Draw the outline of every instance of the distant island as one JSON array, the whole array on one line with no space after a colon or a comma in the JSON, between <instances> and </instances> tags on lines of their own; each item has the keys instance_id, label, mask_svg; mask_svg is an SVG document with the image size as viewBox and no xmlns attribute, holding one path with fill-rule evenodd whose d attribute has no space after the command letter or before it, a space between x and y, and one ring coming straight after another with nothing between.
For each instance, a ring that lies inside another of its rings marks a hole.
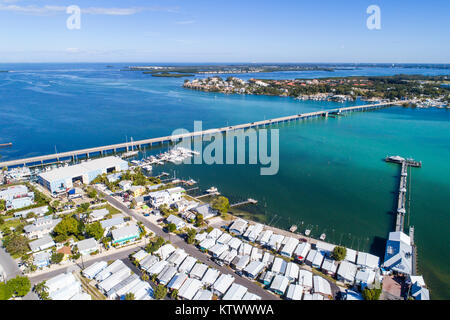
<instances>
[{"instance_id":1,"label":"distant island","mask_svg":"<svg viewBox=\"0 0 450 320\"><path fill-rule=\"evenodd\" d=\"M251 79L247 81L234 77L223 79L217 76L203 79L185 80L184 87L189 89L232 94L241 94L264 95L293 97L300 100L322 100L342 102L356 100L357 98L368 101L377 101L386 100L390 101L401 100L418 100L417 107L435 107L442 108L447 107L450 102L450 87L447 86L450 76L397 75L396 75L394 76L376 76L370 77L364 76L340 77L313 79L276 80L268 79Z\"/></svg>"},{"instance_id":2,"label":"distant island","mask_svg":"<svg viewBox=\"0 0 450 320\"><path fill-rule=\"evenodd\" d=\"M159 73L149 72L142 72L145 74L152 74L153 77L169 77L176 78L187 77L191 77L195 76L194 74L184 73L175 73L163 72Z\"/></svg>"}]
</instances>

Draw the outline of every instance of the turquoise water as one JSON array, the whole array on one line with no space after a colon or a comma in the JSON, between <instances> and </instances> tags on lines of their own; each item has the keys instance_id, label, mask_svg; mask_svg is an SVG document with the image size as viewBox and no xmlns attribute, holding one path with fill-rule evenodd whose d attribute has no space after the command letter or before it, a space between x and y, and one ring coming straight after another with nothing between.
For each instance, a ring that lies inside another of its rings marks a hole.
<instances>
[{"instance_id":1,"label":"turquoise water","mask_svg":"<svg viewBox=\"0 0 450 320\"><path fill-rule=\"evenodd\" d=\"M258 206L247 208L252 212L263 215L280 227L288 227L294 223L310 228L316 236L325 231L329 241L376 253L382 257L384 253L384 241L394 225L394 216L390 213L395 205L399 171L398 166L381 161L387 155L409 156L423 162L423 167L412 169L411 224L416 227L416 241L419 251L419 270L431 288L433 298L450 299L448 227L449 217L450 172L448 161L450 157L450 111L434 109L407 109L396 107L372 112L356 113L343 117L311 120L277 126L280 131L280 170L276 176L259 176L259 166L243 165L202 165L164 166L163 171L176 171L177 176L195 178L204 189L214 185L233 202L250 197L260 200ZM0 74L0 143L13 141L14 147L0 150L4 160L36 155L63 151L120 142L133 135L134 140L170 134L174 129L182 127L192 130L194 120L202 120L204 129L353 104L296 101L289 98L213 94L186 90L180 87L184 79L154 78L139 72L122 72L96 64L71 65L59 64L43 65L1 65L0 70L8 69L17 71ZM446 74L444 70L367 68L360 70L345 70L334 72L282 73L247 75L241 77L289 78L364 74L373 75L405 73Z\"/></svg>"}]
</instances>

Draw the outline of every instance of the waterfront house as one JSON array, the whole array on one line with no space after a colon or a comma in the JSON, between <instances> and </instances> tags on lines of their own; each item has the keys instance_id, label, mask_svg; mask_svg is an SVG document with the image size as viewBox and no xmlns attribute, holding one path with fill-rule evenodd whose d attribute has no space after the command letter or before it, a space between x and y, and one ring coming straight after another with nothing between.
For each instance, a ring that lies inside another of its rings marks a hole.
<instances>
[{"instance_id":1,"label":"waterfront house","mask_svg":"<svg viewBox=\"0 0 450 320\"><path fill-rule=\"evenodd\" d=\"M333 277L336 273L338 264L337 263L336 261L330 258L324 258L321 268L322 272Z\"/></svg>"},{"instance_id":2,"label":"waterfront house","mask_svg":"<svg viewBox=\"0 0 450 320\"><path fill-rule=\"evenodd\" d=\"M262 232L258 238L257 242L258 241L262 246L267 246L269 242L272 235L273 235L273 231L271 230L266 230Z\"/></svg>"},{"instance_id":3,"label":"waterfront house","mask_svg":"<svg viewBox=\"0 0 450 320\"><path fill-rule=\"evenodd\" d=\"M343 260L345 261L341 261L337 272L337 280L338 280L345 283L346 284L353 285L354 283L357 270L357 265L354 264L350 262Z\"/></svg>"},{"instance_id":4,"label":"waterfront house","mask_svg":"<svg viewBox=\"0 0 450 320\"><path fill-rule=\"evenodd\" d=\"M321 251L312 249L314 250L310 250L306 258L305 262L309 265L316 268L320 268L322 264L324 257Z\"/></svg>"},{"instance_id":5,"label":"waterfront house","mask_svg":"<svg viewBox=\"0 0 450 320\"><path fill-rule=\"evenodd\" d=\"M373 269L377 269L379 266L379 257L376 256L368 253L363 252L359 252L357 258L357 265L360 267L365 267Z\"/></svg>"},{"instance_id":6,"label":"waterfront house","mask_svg":"<svg viewBox=\"0 0 450 320\"><path fill-rule=\"evenodd\" d=\"M344 260L357 264L356 263L357 252L355 250L348 248L346 248L346 256Z\"/></svg>"},{"instance_id":7,"label":"waterfront house","mask_svg":"<svg viewBox=\"0 0 450 320\"><path fill-rule=\"evenodd\" d=\"M260 273L264 270L265 266L265 265L263 262L259 261L252 261L243 269L245 275L252 279L256 279Z\"/></svg>"},{"instance_id":8,"label":"waterfront house","mask_svg":"<svg viewBox=\"0 0 450 320\"><path fill-rule=\"evenodd\" d=\"M202 284L207 287L211 286L217 279L220 275L220 271L217 271L219 270L213 268L209 268L206 272L201 280Z\"/></svg>"},{"instance_id":9,"label":"waterfront house","mask_svg":"<svg viewBox=\"0 0 450 320\"><path fill-rule=\"evenodd\" d=\"M183 284L179 290L178 295L179 298L186 300L192 300L196 293L201 289L202 285L200 281L198 279L188 278Z\"/></svg>"},{"instance_id":10,"label":"waterfront house","mask_svg":"<svg viewBox=\"0 0 450 320\"><path fill-rule=\"evenodd\" d=\"M91 238L79 241L78 242L76 245L77 245L78 251L81 255L86 255L96 251L98 251L98 244L95 238Z\"/></svg>"},{"instance_id":11,"label":"waterfront house","mask_svg":"<svg viewBox=\"0 0 450 320\"><path fill-rule=\"evenodd\" d=\"M413 284L411 288L410 295L417 300L430 300L430 296L429 291L427 288L420 286L417 282Z\"/></svg>"},{"instance_id":12,"label":"waterfront house","mask_svg":"<svg viewBox=\"0 0 450 320\"><path fill-rule=\"evenodd\" d=\"M277 251L279 250L285 238L283 235L277 234L272 234L272 235L267 246L271 249Z\"/></svg>"},{"instance_id":13,"label":"waterfront house","mask_svg":"<svg viewBox=\"0 0 450 320\"><path fill-rule=\"evenodd\" d=\"M229 228L229 232L235 235L239 236L243 234L247 227L248 223L248 222L242 219L239 218L233 222L230 226Z\"/></svg>"},{"instance_id":14,"label":"waterfront house","mask_svg":"<svg viewBox=\"0 0 450 320\"><path fill-rule=\"evenodd\" d=\"M300 269L299 274L298 284L303 286L304 290L306 291L312 289L313 285L313 276L312 272L304 269Z\"/></svg>"},{"instance_id":15,"label":"waterfront house","mask_svg":"<svg viewBox=\"0 0 450 320\"><path fill-rule=\"evenodd\" d=\"M166 222L169 224L171 223L175 225L177 231L185 227L186 225L186 224L182 219L177 216L171 214L166 218Z\"/></svg>"},{"instance_id":16,"label":"waterfront house","mask_svg":"<svg viewBox=\"0 0 450 320\"><path fill-rule=\"evenodd\" d=\"M326 297L332 296L332 293L330 283L325 279L319 276L314 276L313 279L313 288L314 292L323 296Z\"/></svg>"},{"instance_id":17,"label":"waterfront house","mask_svg":"<svg viewBox=\"0 0 450 320\"><path fill-rule=\"evenodd\" d=\"M304 260L311 249L311 247L310 243L306 242L300 242L302 243L298 244L293 254L296 261L300 262L304 262Z\"/></svg>"},{"instance_id":18,"label":"waterfront house","mask_svg":"<svg viewBox=\"0 0 450 320\"><path fill-rule=\"evenodd\" d=\"M227 291L223 297L222 300L241 300L245 294L248 290L247 288L239 284L235 283L233 283L229 289Z\"/></svg>"},{"instance_id":19,"label":"waterfront house","mask_svg":"<svg viewBox=\"0 0 450 320\"><path fill-rule=\"evenodd\" d=\"M411 240L409 236L402 232L398 231L396 232L390 232L388 240L386 244L386 249L383 266L386 269L394 271L396 273L403 275L412 275L412 262L413 250L411 244Z\"/></svg>"},{"instance_id":20,"label":"waterfront house","mask_svg":"<svg viewBox=\"0 0 450 320\"><path fill-rule=\"evenodd\" d=\"M245 231L242 236L243 238L248 239L248 235L252 232L255 227L255 225L251 224L252 225L248 225L246 230Z\"/></svg>"},{"instance_id":21,"label":"waterfront house","mask_svg":"<svg viewBox=\"0 0 450 320\"><path fill-rule=\"evenodd\" d=\"M301 300L302 298L303 292L303 288L301 285L295 284L290 284L288 288L288 290L286 294L286 299L291 300Z\"/></svg>"},{"instance_id":22,"label":"waterfront house","mask_svg":"<svg viewBox=\"0 0 450 320\"><path fill-rule=\"evenodd\" d=\"M325 256L330 257L335 247L335 245L321 241L317 241L317 242L315 245L315 249L321 252L323 256Z\"/></svg>"},{"instance_id":23,"label":"waterfront house","mask_svg":"<svg viewBox=\"0 0 450 320\"><path fill-rule=\"evenodd\" d=\"M287 263L286 269L284 274L288 279L290 282L294 282L298 279L299 273L299 265L293 262L288 262L290 263Z\"/></svg>"},{"instance_id":24,"label":"waterfront house","mask_svg":"<svg viewBox=\"0 0 450 320\"><path fill-rule=\"evenodd\" d=\"M194 300L207 301L212 300L213 296L212 292L208 290L206 290L200 289L202 290L197 291L196 295L194 296L192 300Z\"/></svg>"},{"instance_id":25,"label":"waterfront house","mask_svg":"<svg viewBox=\"0 0 450 320\"><path fill-rule=\"evenodd\" d=\"M284 274L286 270L287 264L287 262L283 259L279 257L276 257L274 260L273 265L272 263L271 271L276 274Z\"/></svg>"},{"instance_id":26,"label":"waterfront house","mask_svg":"<svg viewBox=\"0 0 450 320\"><path fill-rule=\"evenodd\" d=\"M284 276L279 274L275 276L271 284L269 289L277 294L282 295L284 295L289 284L289 279Z\"/></svg>"},{"instance_id":27,"label":"waterfront house","mask_svg":"<svg viewBox=\"0 0 450 320\"><path fill-rule=\"evenodd\" d=\"M373 269L367 268L362 269L358 270L355 276L355 283L356 285L360 285L362 289L367 286L372 284L375 280L376 273Z\"/></svg>"},{"instance_id":28,"label":"waterfront house","mask_svg":"<svg viewBox=\"0 0 450 320\"><path fill-rule=\"evenodd\" d=\"M198 214L202 215L204 220L206 220L214 217L218 215L218 211L212 208L210 204L209 203L205 203L207 204L198 205L192 210L197 214Z\"/></svg>"},{"instance_id":29,"label":"waterfront house","mask_svg":"<svg viewBox=\"0 0 450 320\"><path fill-rule=\"evenodd\" d=\"M199 205L199 203L198 202L185 199L181 199L181 200L176 202L173 204L176 209L181 213L193 209Z\"/></svg>"},{"instance_id":30,"label":"waterfront house","mask_svg":"<svg viewBox=\"0 0 450 320\"><path fill-rule=\"evenodd\" d=\"M32 252L35 252L45 250L52 247L56 245L51 236L50 235L46 235L41 238L28 243Z\"/></svg>"},{"instance_id":31,"label":"waterfront house","mask_svg":"<svg viewBox=\"0 0 450 320\"><path fill-rule=\"evenodd\" d=\"M50 253L46 251L42 251L33 255L33 264L38 268L42 268L50 265L51 254Z\"/></svg>"},{"instance_id":32,"label":"waterfront house","mask_svg":"<svg viewBox=\"0 0 450 320\"><path fill-rule=\"evenodd\" d=\"M46 216L41 218L36 219L33 223L24 227L24 232L27 238L32 239L37 239L47 235L52 232L54 228L62 219L60 218L54 219L50 216Z\"/></svg>"},{"instance_id":33,"label":"waterfront house","mask_svg":"<svg viewBox=\"0 0 450 320\"><path fill-rule=\"evenodd\" d=\"M286 237L286 242L282 249L281 248L280 254L286 257L291 257L293 253L299 242L299 240L291 237Z\"/></svg>"},{"instance_id":34,"label":"waterfront house","mask_svg":"<svg viewBox=\"0 0 450 320\"><path fill-rule=\"evenodd\" d=\"M222 297L235 280L236 279L232 276L228 274L221 274L214 284L211 286L212 292L218 296L218 297Z\"/></svg>"},{"instance_id":35,"label":"waterfront house","mask_svg":"<svg viewBox=\"0 0 450 320\"><path fill-rule=\"evenodd\" d=\"M205 274L208 268L208 266L202 263L198 262L197 262L189 273L189 277L196 279L201 280Z\"/></svg>"},{"instance_id":36,"label":"waterfront house","mask_svg":"<svg viewBox=\"0 0 450 320\"><path fill-rule=\"evenodd\" d=\"M256 242L256 241L258 237L261 233L263 230L263 225L261 224L255 224L253 228L249 233L247 236L247 239L252 242Z\"/></svg>"},{"instance_id":37,"label":"waterfront house","mask_svg":"<svg viewBox=\"0 0 450 320\"><path fill-rule=\"evenodd\" d=\"M125 226L123 227L118 229L112 230L111 235L112 233L112 243L116 245L122 245L126 243L136 241L140 236L140 228L135 224L131 224L133 225Z\"/></svg>"},{"instance_id":38,"label":"waterfront house","mask_svg":"<svg viewBox=\"0 0 450 320\"><path fill-rule=\"evenodd\" d=\"M175 275L170 281L167 286L169 290L179 290L183 284L188 278L188 276L186 273L182 272Z\"/></svg>"}]
</instances>

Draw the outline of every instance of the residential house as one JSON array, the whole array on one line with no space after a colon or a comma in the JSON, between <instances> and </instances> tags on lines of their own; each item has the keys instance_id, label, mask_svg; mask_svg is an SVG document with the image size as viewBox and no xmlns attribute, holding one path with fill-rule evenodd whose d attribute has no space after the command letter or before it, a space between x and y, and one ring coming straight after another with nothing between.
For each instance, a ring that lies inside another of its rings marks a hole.
<instances>
[{"instance_id":1,"label":"residential house","mask_svg":"<svg viewBox=\"0 0 450 320\"><path fill-rule=\"evenodd\" d=\"M28 244L32 252L35 252L45 250L52 247L56 245L51 236L49 235L48 235L43 236L43 237L33 241L29 242L29 244Z\"/></svg>"},{"instance_id":2,"label":"residential house","mask_svg":"<svg viewBox=\"0 0 450 320\"><path fill-rule=\"evenodd\" d=\"M82 255L86 255L96 251L99 249L97 241L96 242L95 238L90 238L88 239L82 240L77 243L78 252Z\"/></svg>"},{"instance_id":3,"label":"residential house","mask_svg":"<svg viewBox=\"0 0 450 320\"><path fill-rule=\"evenodd\" d=\"M112 237L112 244L117 245L122 245L126 243L136 241L140 236L140 229L136 224L132 224L132 225L122 227L118 229L115 229L111 231Z\"/></svg>"}]
</instances>

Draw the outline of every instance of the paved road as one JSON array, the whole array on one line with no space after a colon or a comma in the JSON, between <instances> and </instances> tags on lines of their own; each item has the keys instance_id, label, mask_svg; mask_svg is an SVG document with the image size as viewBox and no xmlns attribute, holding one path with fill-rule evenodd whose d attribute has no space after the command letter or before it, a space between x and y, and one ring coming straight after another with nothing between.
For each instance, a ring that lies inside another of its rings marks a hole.
<instances>
[{"instance_id":1,"label":"paved road","mask_svg":"<svg viewBox=\"0 0 450 320\"><path fill-rule=\"evenodd\" d=\"M231 275L235 277L235 282L246 287L251 292L260 296L262 300L280 300L279 296L267 291L254 282L236 275L232 270L225 266L219 266L210 260L208 256L198 250L195 246L187 244L180 236L172 235L170 238L171 243L183 249L188 254L194 257L203 263L218 270L222 273ZM120 202L112 197L103 193L109 203L141 222L149 229L157 235L167 239L168 235L162 229L148 221L146 218L141 215L137 214L132 210L128 208Z\"/></svg>"},{"instance_id":2,"label":"paved road","mask_svg":"<svg viewBox=\"0 0 450 320\"><path fill-rule=\"evenodd\" d=\"M55 270L29 277L32 284L33 285L49 279L55 276L67 271L71 272L75 270L80 270L88 267L96 262L105 260L107 261L112 260L123 259L127 259L130 254L135 252L141 248L137 247L133 247L128 250L121 251L107 256L101 256L83 263L81 261L76 263L75 265L69 265L65 268Z\"/></svg>"},{"instance_id":3,"label":"paved road","mask_svg":"<svg viewBox=\"0 0 450 320\"><path fill-rule=\"evenodd\" d=\"M3 247L3 245L1 241L0 242L0 273L2 269L6 277L6 280L13 278L18 275L21 275L22 273L18 266L16 262L6 251Z\"/></svg>"}]
</instances>

